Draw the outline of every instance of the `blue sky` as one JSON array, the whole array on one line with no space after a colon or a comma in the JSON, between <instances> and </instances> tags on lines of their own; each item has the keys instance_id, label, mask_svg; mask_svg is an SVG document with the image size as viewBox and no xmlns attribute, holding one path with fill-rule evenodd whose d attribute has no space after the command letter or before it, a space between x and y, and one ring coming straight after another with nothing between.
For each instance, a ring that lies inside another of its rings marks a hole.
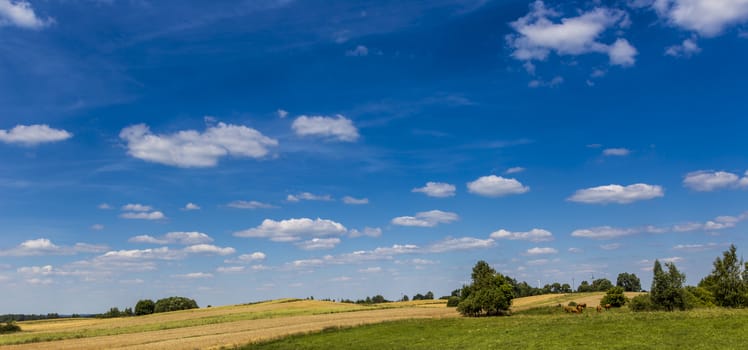
<instances>
[{"instance_id":1,"label":"blue sky","mask_svg":"<svg viewBox=\"0 0 748 350\"><path fill-rule=\"evenodd\" d=\"M464 1L289 1L199 2L0 0L0 284L5 292L0 313L101 312L112 306L133 306L138 299L180 295L195 298L200 305L220 305L280 297L359 298L380 293L389 299L430 291L442 296L465 283L476 260L484 259L501 272L533 284L571 283L633 271L648 289L653 259L674 261L693 285L710 272L712 260L732 243L746 251L748 155L745 83L748 76L748 2L741 0L643 0L594 2Z\"/></svg>"}]
</instances>

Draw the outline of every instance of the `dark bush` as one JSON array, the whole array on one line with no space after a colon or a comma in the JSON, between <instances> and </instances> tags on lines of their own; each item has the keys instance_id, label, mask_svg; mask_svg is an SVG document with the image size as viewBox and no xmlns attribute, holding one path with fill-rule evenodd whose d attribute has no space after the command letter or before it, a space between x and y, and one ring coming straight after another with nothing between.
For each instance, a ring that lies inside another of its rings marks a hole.
<instances>
[{"instance_id":1,"label":"dark bush","mask_svg":"<svg viewBox=\"0 0 748 350\"><path fill-rule=\"evenodd\" d=\"M155 304L152 300L148 299L144 299L146 300L139 300L136 305L135 308L135 315L139 316L142 315L146 315L154 313L155 309Z\"/></svg>"},{"instance_id":2,"label":"dark bush","mask_svg":"<svg viewBox=\"0 0 748 350\"><path fill-rule=\"evenodd\" d=\"M457 307L460 301L460 298L456 296L451 296L448 298L447 307Z\"/></svg>"},{"instance_id":3,"label":"dark bush","mask_svg":"<svg viewBox=\"0 0 748 350\"><path fill-rule=\"evenodd\" d=\"M658 309L652 301L649 294L643 294L635 297L630 300L628 304L629 309L633 311L639 312L644 311L654 311Z\"/></svg>"},{"instance_id":4,"label":"dark bush","mask_svg":"<svg viewBox=\"0 0 748 350\"><path fill-rule=\"evenodd\" d=\"M715 299L711 292L708 289L701 287L688 286L684 289L693 296L692 303L695 307L715 307Z\"/></svg>"},{"instance_id":5,"label":"dark bush","mask_svg":"<svg viewBox=\"0 0 748 350\"><path fill-rule=\"evenodd\" d=\"M17 332L21 331L21 329L13 320L9 321L4 324L0 324L0 334L3 334Z\"/></svg>"},{"instance_id":6,"label":"dark bush","mask_svg":"<svg viewBox=\"0 0 748 350\"><path fill-rule=\"evenodd\" d=\"M609 304L614 307L621 307L627 303L628 299L624 294L624 287L614 287L609 289L605 296L600 300L600 305L605 305Z\"/></svg>"}]
</instances>

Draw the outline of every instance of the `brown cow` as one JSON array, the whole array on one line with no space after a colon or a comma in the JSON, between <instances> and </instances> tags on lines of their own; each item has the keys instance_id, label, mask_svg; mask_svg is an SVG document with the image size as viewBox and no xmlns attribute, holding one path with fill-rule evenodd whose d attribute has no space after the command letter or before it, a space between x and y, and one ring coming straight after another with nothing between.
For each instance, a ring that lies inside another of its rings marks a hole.
<instances>
[{"instance_id":1,"label":"brown cow","mask_svg":"<svg viewBox=\"0 0 748 350\"><path fill-rule=\"evenodd\" d=\"M580 313L582 313L583 312L585 308L584 304L578 304L576 308L576 310Z\"/></svg>"},{"instance_id":2,"label":"brown cow","mask_svg":"<svg viewBox=\"0 0 748 350\"><path fill-rule=\"evenodd\" d=\"M576 308L568 306L564 306L564 311L567 313L571 313L576 311Z\"/></svg>"},{"instance_id":3,"label":"brown cow","mask_svg":"<svg viewBox=\"0 0 748 350\"><path fill-rule=\"evenodd\" d=\"M602 310L602 306L598 305L596 308L596 310L599 314Z\"/></svg>"},{"instance_id":4,"label":"brown cow","mask_svg":"<svg viewBox=\"0 0 748 350\"><path fill-rule=\"evenodd\" d=\"M606 304L605 307L606 311L610 309L611 308L611 304Z\"/></svg>"}]
</instances>

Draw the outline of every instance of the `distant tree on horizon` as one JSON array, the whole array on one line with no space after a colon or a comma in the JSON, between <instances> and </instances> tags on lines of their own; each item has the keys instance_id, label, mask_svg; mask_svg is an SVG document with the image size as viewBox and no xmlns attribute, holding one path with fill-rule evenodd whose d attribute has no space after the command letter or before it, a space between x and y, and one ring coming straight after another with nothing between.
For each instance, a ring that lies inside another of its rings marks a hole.
<instances>
[{"instance_id":1,"label":"distant tree on horizon","mask_svg":"<svg viewBox=\"0 0 748 350\"><path fill-rule=\"evenodd\" d=\"M640 292L642 288L641 287L641 283L639 278L635 274L631 273L631 274L625 272L619 274L616 282L616 286L621 287L628 292Z\"/></svg>"}]
</instances>

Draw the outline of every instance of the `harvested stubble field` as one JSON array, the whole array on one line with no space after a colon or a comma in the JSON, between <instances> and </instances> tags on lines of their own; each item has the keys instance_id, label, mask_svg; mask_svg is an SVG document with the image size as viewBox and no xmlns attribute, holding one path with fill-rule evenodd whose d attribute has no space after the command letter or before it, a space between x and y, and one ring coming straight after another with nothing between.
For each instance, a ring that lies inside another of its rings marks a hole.
<instances>
[{"instance_id":1,"label":"harvested stubble field","mask_svg":"<svg viewBox=\"0 0 748 350\"><path fill-rule=\"evenodd\" d=\"M0 336L0 345L4 349L99 349L107 348L142 349L186 349L231 347L248 343L278 338L294 334L313 332L329 328L348 327L388 321L408 319L454 317L458 314L451 308L446 308L443 301L432 301L395 303L367 306L308 300L277 300L262 303L191 310L137 317L109 319L65 319L25 322L19 323L24 332Z\"/></svg>"}]
</instances>

